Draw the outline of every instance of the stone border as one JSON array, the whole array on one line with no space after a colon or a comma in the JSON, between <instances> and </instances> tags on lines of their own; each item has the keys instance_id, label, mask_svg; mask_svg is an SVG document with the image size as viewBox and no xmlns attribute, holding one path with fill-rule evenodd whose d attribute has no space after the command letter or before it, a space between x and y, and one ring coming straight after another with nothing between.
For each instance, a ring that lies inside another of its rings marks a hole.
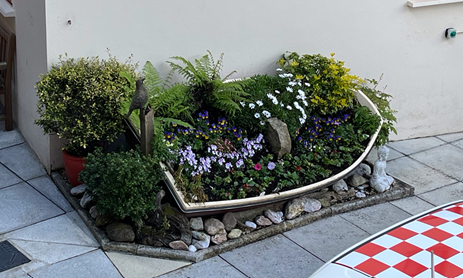
<instances>
[{"instance_id":1,"label":"stone border","mask_svg":"<svg viewBox=\"0 0 463 278\"><path fill-rule=\"evenodd\" d=\"M304 214L292 220L286 220L279 224L268 226L244 235L238 238L194 252L179 250L175 250L163 247L155 247L133 243L123 243L110 241L102 230L96 226L88 211L81 208L79 200L70 194L70 190L72 186L65 182L61 175L57 172L53 172L51 176L55 184L77 212L105 251L120 251L132 253L136 255L159 258L182 260L194 262L198 262L218 255L225 252L238 248L265 238L273 236L308 224L317 220L354 210L415 195L414 194L414 187L396 179L394 187L390 190L360 199L353 200L348 202L337 204L331 206L312 213Z\"/></svg>"}]
</instances>

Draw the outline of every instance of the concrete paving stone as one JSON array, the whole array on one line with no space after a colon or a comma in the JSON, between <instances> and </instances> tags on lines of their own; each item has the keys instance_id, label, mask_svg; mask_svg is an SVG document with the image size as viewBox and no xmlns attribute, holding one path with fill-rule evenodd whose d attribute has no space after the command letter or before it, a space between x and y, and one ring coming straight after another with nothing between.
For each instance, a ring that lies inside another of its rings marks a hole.
<instances>
[{"instance_id":1,"label":"concrete paving stone","mask_svg":"<svg viewBox=\"0 0 463 278\"><path fill-rule=\"evenodd\" d=\"M266 278L289 277L295 278L300 277L307 277L322 265L323 261L313 255L282 235L277 235L266 239L225 253L220 255L225 260L249 277L262 277Z\"/></svg>"},{"instance_id":2,"label":"concrete paving stone","mask_svg":"<svg viewBox=\"0 0 463 278\"><path fill-rule=\"evenodd\" d=\"M0 189L14 184L20 183L22 180L16 175L8 169L1 164L0 165Z\"/></svg>"},{"instance_id":3,"label":"concrete paving stone","mask_svg":"<svg viewBox=\"0 0 463 278\"><path fill-rule=\"evenodd\" d=\"M463 150L455 146L451 145L446 145L441 147L433 149L428 150L417 154L411 155L411 157L422 163L427 165L448 175L460 181L463 181L463 173L462 169L463 165Z\"/></svg>"},{"instance_id":4,"label":"concrete paving stone","mask_svg":"<svg viewBox=\"0 0 463 278\"><path fill-rule=\"evenodd\" d=\"M0 272L0 278L32 278L26 274L28 273L21 269L21 265L3 272Z\"/></svg>"},{"instance_id":5,"label":"concrete paving stone","mask_svg":"<svg viewBox=\"0 0 463 278\"><path fill-rule=\"evenodd\" d=\"M410 214L415 215L417 214L433 208L435 206L423 200L416 196L406 198L393 201L389 202L395 206L401 209Z\"/></svg>"},{"instance_id":6,"label":"concrete paving stone","mask_svg":"<svg viewBox=\"0 0 463 278\"><path fill-rule=\"evenodd\" d=\"M29 184L57 205L62 209L67 212L73 211L72 207L56 186L48 175L39 177L27 181L28 185Z\"/></svg>"},{"instance_id":7,"label":"concrete paving stone","mask_svg":"<svg viewBox=\"0 0 463 278\"><path fill-rule=\"evenodd\" d=\"M213 278L219 277L236 278L245 278L246 276L241 273L234 267L218 256L194 264L190 266L159 276L161 278L181 278L190 277Z\"/></svg>"},{"instance_id":8,"label":"concrete paving stone","mask_svg":"<svg viewBox=\"0 0 463 278\"><path fill-rule=\"evenodd\" d=\"M404 157L389 162L387 163L386 172L390 175L414 187L415 189L415 195L430 191L443 186L455 183L457 180L450 177L409 157Z\"/></svg>"},{"instance_id":9,"label":"concrete paving stone","mask_svg":"<svg viewBox=\"0 0 463 278\"><path fill-rule=\"evenodd\" d=\"M64 278L62 277L71 278L99 278L103 277L108 278L122 278L121 274L117 270L102 250L96 250L85 254L45 267L29 273L30 276L34 278Z\"/></svg>"},{"instance_id":10,"label":"concrete paving stone","mask_svg":"<svg viewBox=\"0 0 463 278\"><path fill-rule=\"evenodd\" d=\"M8 233L4 237L8 239L16 239L21 240L43 242L67 244L79 245L93 247L100 247L94 240L90 238L66 215L61 215L51 219Z\"/></svg>"},{"instance_id":11,"label":"concrete paving stone","mask_svg":"<svg viewBox=\"0 0 463 278\"><path fill-rule=\"evenodd\" d=\"M8 131L8 132L4 130L4 127L0 126L0 149L6 148L12 146L24 143L24 140L22 136L19 131L15 129L11 131Z\"/></svg>"},{"instance_id":12,"label":"concrete paving stone","mask_svg":"<svg viewBox=\"0 0 463 278\"><path fill-rule=\"evenodd\" d=\"M458 132L456 133L451 133L435 136L438 138L447 142L453 142L458 140L463 139L463 132Z\"/></svg>"},{"instance_id":13,"label":"concrete paving stone","mask_svg":"<svg viewBox=\"0 0 463 278\"><path fill-rule=\"evenodd\" d=\"M96 247L81 246L77 245L67 244L61 244L45 242L28 241L11 239L9 241L19 250L29 258L34 261L37 261L45 263L49 265L83 254L87 253L96 249ZM28 271L33 271L37 269L30 269L30 267Z\"/></svg>"},{"instance_id":14,"label":"concrete paving stone","mask_svg":"<svg viewBox=\"0 0 463 278\"><path fill-rule=\"evenodd\" d=\"M126 278L137 278L156 277L158 276L186 266L191 265L191 263L187 262L178 261L144 257L126 253L118 252L110 251L112 252L106 252L106 254L122 275Z\"/></svg>"},{"instance_id":15,"label":"concrete paving stone","mask_svg":"<svg viewBox=\"0 0 463 278\"><path fill-rule=\"evenodd\" d=\"M377 148L373 147L366 159L369 162L373 164L378 160L377 152ZM393 160L402 157L404 157L404 154L400 153L395 150L390 148L387 146L389 149L389 155L387 161Z\"/></svg>"},{"instance_id":16,"label":"concrete paving stone","mask_svg":"<svg viewBox=\"0 0 463 278\"><path fill-rule=\"evenodd\" d=\"M411 214L405 212L389 203L384 203L373 206L345 213L340 215L344 219L353 224L357 226L370 234L373 234L382 230L411 216Z\"/></svg>"},{"instance_id":17,"label":"concrete paving stone","mask_svg":"<svg viewBox=\"0 0 463 278\"><path fill-rule=\"evenodd\" d=\"M70 219L92 240L95 245L96 246L100 244L98 242L92 233L84 222L80 216L77 212L78 211L72 211L67 213L66 212L66 216L70 217L68 218Z\"/></svg>"},{"instance_id":18,"label":"concrete paving stone","mask_svg":"<svg viewBox=\"0 0 463 278\"><path fill-rule=\"evenodd\" d=\"M461 149L463 149L463 140L458 140L451 143L451 144Z\"/></svg>"},{"instance_id":19,"label":"concrete paving stone","mask_svg":"<svg viewBox=\"0 0 463 278\"><path fill-rule=\"evenodd\" d=\"M428 192L418 195L418 197L436 206L448 203L454 201L463 200L463 183L460 182L450 185Z\"/></svg>"},{"instance_id":20,"label":"concrete paving stone","mask_svg":"<svg viewBox=\"0 0 463 278\"><path fill-rule=\"evenodd\" d=\"M284 235L316 256L326 262L346 249L356 243L368 237L370 235L361 229L338 216L334 216L332 217L316 221L310 224L284 233Z\"/></svg>"},{"instance_id":21,"label":"concrete paving stone","mask_svg":"<svg viewBox=\"0 0 463 278\"><path fill-rule=\"evenodd\" d=\"M28 226L64 213L62 210L34 189L24 182L5 188L0 189L0 234L12 231L23 227Z\"/></svg>"},{"instance_id":22,"label":"concrete paving stone","mask_svg":"<svg viewBox=\"0 0 463 278\"><path fill-rule=\"evenodd\" d=\"M18 145L0 150L0 162L24 180L27 180L47 174L37 157L31 149L27 144Z\"/></svg>"},{"instance_id":23,"label":"concrete paving stone","mask_svg":"<svg viewBox=\"0 0 463 278\"><path fill-rule=\"evenodd\" d=\"M445 142L435 137L425 137L423 138L411 139L407 140L397 141L388 143L388 146L404 154L408 155L426 150L440 146L445 144Z\"/></svg>"}]
</instances>

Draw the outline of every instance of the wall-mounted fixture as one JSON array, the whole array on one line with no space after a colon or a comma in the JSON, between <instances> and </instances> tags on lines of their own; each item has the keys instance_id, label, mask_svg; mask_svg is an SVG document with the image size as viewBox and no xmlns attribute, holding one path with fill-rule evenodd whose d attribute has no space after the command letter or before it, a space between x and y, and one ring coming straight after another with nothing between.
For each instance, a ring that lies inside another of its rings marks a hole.
<instances>
[{"instance_id":1,"label":"wall-mounted fixture","mask_svg":"<svg viewBox=\"0 0 463 278\"><path fill-rule=\"evenodd\" d=\"M454 28L447 28L445 31L445 37L449 39L454 38L455 38L457 34L462 33L463 33L463 31L458 31Z\"/></svg>"}]
</instances>

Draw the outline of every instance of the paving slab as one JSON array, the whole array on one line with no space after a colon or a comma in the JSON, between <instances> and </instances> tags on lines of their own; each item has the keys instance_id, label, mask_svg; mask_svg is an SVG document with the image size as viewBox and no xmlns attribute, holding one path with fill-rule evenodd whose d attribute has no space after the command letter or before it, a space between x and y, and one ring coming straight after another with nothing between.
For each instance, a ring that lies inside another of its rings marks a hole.
<instances>
[{"instance_id":1,"label":"paving slab","mask_svg":"<svg viewBox=\"0 0 463 278\"><path fill-rule=\"evenodd\" d=\"M414 196L390 202L393 205L412 215L416 215L417 214L433 208L435 206L423 200L416 196Z\"/></svg>"},{"instance_id":2,"label":"paving slab","mask_svg":"<svg viewBox=\"0 0 463 278\"><path fill-rule=\"evenodd\" d=\"M229 263L241 271L246 275L250 277L261 277L265 278L290 277L294 278L303 277L307 277L322 265L323 261L311 254L283 235L277 235L255 243L248 245L220 255L224 259Z\"/></svg>"},{"instance_id":3,"label":"paving slab","mask_svg":"<svg viewBox=\"0 0 463 278\"><path fill-rule=\"evenodd\" d=\"M436 206L438 206L450 202L454 201L463 200L463 183L459 182L454 184L450 185L425 193L418 195L418 197Z\"/></svg>"},{"instance_id":4,"label":"paving slab","mask_svg":"<svg viewBox=\"0 0 463 278\"><path fill-rule=\"evenodd\" d=\"M30 241L45 242L54 243L69 244L93 247L100 247L94 240L90 238L66 215L61 215L51 219L5 234L3 238L10 239L14 239Z\"/></svg>"},{"instance_id":5,"label":"paving slab","mask_svg":"<svg viewBox=\"0 0 463 278\"><path fill-rule=\"evenodd\" d=\"M66 216L76 224L87 236L89 238L92 240L95 246L98 246L99 244L98 242L92 233L84 222L80 216L77 212L78 211L73 211L66 213Z\"/></svg>"},{"instance_id":6,"label":"paving slab","mask_svg":"<svg viewBox=\"0 0 463 278\"><path fill-rule=\"evenodd\" d=\"M381 204L345 213L339 216L357 226L368 233L373 234L382 230L386 228L411 216L412 215L396 207L389 203Z\"/></svg>"},{"instance_id":7,"label":"paving slab","mask_svg":"<svg viewBox=\"0 0 463 278\"><path fill-rule=\"evenodd\" d=\"M27 184L23 182L6 188L0 189L0 234L8 232L30 225L37 223L64 213L61 209L54 204Z\"/></svg>"},{"instance_id":8,"label":"paving slab","mask_svg":"<svg viewBox=\"0 0 463 278\"><path fill-rule=\"evenodd\" d=\"M463 149L463 140L458 140L451 143L451 144L461 149Z\"/></svg>"},{"instance_id":9,"label":"paving slab","mask_svg":"<svg viewBox=\"0 0 463 278\"><path fill-rule=\"evenodd\" d=\"M444 141L449 142L457 141L458 140L463 139L463 132L459 132L455 133L452 133L435 136L438 138Z\"/></svg>"},{"instance_id":10,"label":"paving slab","mask_svg":"<svg viewBox=\"0 0 463 278\"><path fill-rule=\"evenodd\" d=\"M3 272L0 272L0 278L32 278L26 274L28 273L26 272L22 269L21 270L21 266L19 266L14 268L13 268Z\"/></svg>"},{"instance_id":11,"label":"paving slab","mask_svg":"<svg viewBox=\"0 0 463 278\"><path fill-rule=\"evenodd\" d=\"M29 184L57 205L62 209L67 212L73 211L72 207L56 186L48 175L39 177L27 181L28 185Z\"/></svg>"},{"instance_id":12,"label":"paving slab","mask_svg":"<svg viewBox=\"0 0 463 278\"><path fill-rule=\"evenodd\" d=\"M181 278L190 277L213 278L219 277L236 278L243 278L247 277L240 272L234 267L218 256L200 262L163 275L157 277L168 278Z\"/></svg>"},{"instance_id":13,"label":"paving slab","mask_svg":"<svg viewBox=\"0 0 463 278\"><path fill-rule=\"evenodd\" d=\"M406 156L405 155L397 151L386 146L389 150L389 155L387 161L389 161L402 157ZM373 164L378 160L377 152L377 148L372 148L366 159L369 162Z\"/></svg>"},{"instance_id":14,"label":"paving slab","mask_svg":"<svg viewBox=\"0 0 463 278\"><path fill-rule=\"evenodd\" d=\"M463 181L463 150L455 146L449 144L444 146L443 146L412 155L410 156L418 161L444 173L460 181Z\"/></svg>"},{"instance_id":15,"label":"paving slab","mask_svg":"<svg viewBox=\"0 0 463 278\"><path fill-rule=\"evenodd\" d=\"M28 241L11 239L9 241L23 253L28 255L31 260L36 261L42 262L50 265L83 254L87 253L91 251L96 250L97 247L93 247L83 246L68 244L61 244L45 242ZM30 267L28 271L34 271Z\"/></svg>"},{"instance_id":16,"label":"paving slab","mask_svg":"<svg viewBox=\"0 0 463 278\"><path fill-rule=\"evenodd\" d=\"M284 233L284 235L294 242L301 246L325 262L329 260L354 244L368 237L369 234L339 216L334 216L329 218L323 219L310 224Z\"/></svg>"},{"instance_id":17,"label":"paving slab","mask_svg":"<svg viewBox=\"0 0 463 278\"><path fill-rule=\"evenodd\" d=\"M24 139L18 130L15 129L11 131L6 131L5 132L4 127L0 126L0 149L1 149L24 143Z\"/></svg>"},{"instance_id":18,"label":"paving slab","mask_svg":"<svg viewBox=\"0 0 463 278\"><path fill-rule=\"evenodd\" d=\"M126 278L139 278L156 277L169 272L176 270L180 268L185 267L192 264L190 262L176 261L172 260L168 260L138 256L126 253L111 251L110 252L106 252L106 254L116 267L122 275Z\"/></svg>"},{"instance_id":19,"label":"paving slab","mask_svg":"<svg viewBox=\"0 0 463 278\"><path fill-rule=\"evenodd\" d=\"M24 180L27 180L47 174L37 157L28 145L24 143L22 144L0 150L0 163L1 163Z\"/></svg>"},{"instance_id":20,"label":"paving slab","mask_svg":"<svg viewBox=\"0 0 463 278\"><path fill-rule=\"evenodd\" d=\"M407 140L397 141L388 143L388 146L404 154L408 155L426 150L440 146L445 144L446 142L435 137L425 137L423 138L411 139Z\"/></svg>"},{"instance_id":21,"label":"paving slab","mask_svg":"<svg viewBox=\"0 0 463 278\"><path fill-rule=\"evenodd\" d=\"M30 276L34 278L64 278L62 277L71 278L99 278L103 277L108 278L121 278L123 277L117 270L102 250L96 250L85 254L36 270L29 273Z\"/></svg>"},{"instance_id":22,"label":"paving slab","mask_svg":"<svg viewBox=\"0 0 463 278\"><path fill-rule=\"evenodd\" d=\"M415 194L419 194L457 182L457 180L450 177L409 157L403 157L387 163L386 172L390 175L414 187L415 189Z\"/></svg>"},{"instance_id":23,"label":"paving slab","mask_svg":"<svg viewBox=\"0 0 463 278\"><path fill-rule=\"evenodd\" d=\"M20 183L22 180L16 175L8 169L1 164L0 165L0 189L14 184Z\"/></svg>"}]
</instances>

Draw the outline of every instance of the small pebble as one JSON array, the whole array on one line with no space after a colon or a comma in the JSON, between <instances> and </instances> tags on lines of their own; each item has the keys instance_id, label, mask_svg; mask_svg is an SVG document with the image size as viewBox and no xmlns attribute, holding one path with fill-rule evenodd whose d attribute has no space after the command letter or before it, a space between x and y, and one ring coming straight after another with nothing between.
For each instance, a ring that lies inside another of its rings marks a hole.
<instances>
[{"instance_id":1,"label":"small pebble","mask_svg":"<svg viewBox=\"0 0 463 278\"><path fill-rule=\"evenodd\" d=\"M255 223L250 221L246 221L245 224L247 226L255 229L256 227L257 229L257 225Z\"/></svg>"},{"instance_id":2,"label":"small pebble","mask_svg":"<svg viewBox=\"0 0 463 278\"><path fill-rule=\"evenodd\" d=\"M190 245L188 249L189 249L190 252L196 252L197 250L197 249L194 245Z\"/></svg>"},{"instance_id":3,"label":"small pebble","mask_svg":"<svg viewBox=\"0 0 463 278\"><path fill-rule=\"evenodd\" d=\"M364 186L358 186L357 189L362 191L363 189L364 191Z\"/></svg>"},{"instance_id":4,"label":"small pebble","mask_svg":"<svg viewBox=\"0 0 463 278\"><path fill-rule=\"evenodd\" d=\"M356 192L355 196L356 194L356 197L361 198L367 197L365 196L367 195L363 192Z\"/></svg>"}]
</instances>

